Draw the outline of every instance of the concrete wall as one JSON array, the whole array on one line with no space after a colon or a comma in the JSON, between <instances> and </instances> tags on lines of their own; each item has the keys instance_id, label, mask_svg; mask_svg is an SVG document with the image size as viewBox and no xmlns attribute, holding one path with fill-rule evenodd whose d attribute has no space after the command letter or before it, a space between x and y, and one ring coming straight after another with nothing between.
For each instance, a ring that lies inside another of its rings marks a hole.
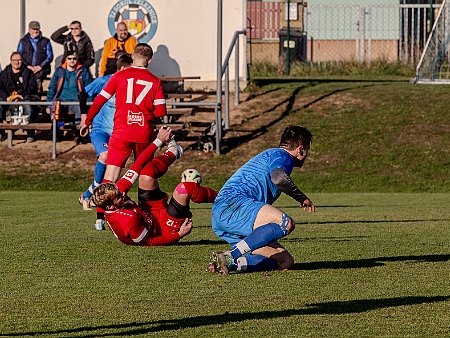
<instances>
[{"instance_id":1,"label":"concrete wall","mask_svg":"<svg viewBox=\"0 0 450 338\"><path fill-rule=\"evenodd\" d=\"M49 38L55 30L65 25L69 25L72 20L79 20L82 24L83 30L90 36L99 59L105 40L111 36L108 26L108 17L114 6L120 7L128 3L141 4L146 2L150 4L157 16L157 29L152 39L148 42L154 50L155 54L150 68L157 76L202 76L200 82L214 83L216 78L217 50L217 1L213 0L121 0L79 0L72 2L65 0L26 0L26 33L28 28L28 21L35 20L40 22L43 35ZM0 41L0 65L2 69L8 64L11 52L15 51L20 37L21 27L20 5L21 1L17 0L11 1L1 0L2 19L5 30ZM225 56L235 31L245 28L245 20L246 0L225 0L223 4L223 55ZM61 57L63 50L62 45L52 42L55 58ZM240 52L240 70L245 69L245 53ZM97 64L90 69L95 75ZM234 52L230 64L234 68ZM244 42L241 42L241 51L245 50ZM230 71L230 77L234 79L234 71ZM54 71L55 61L51 67ZM188 82L187 87L193 87Z\"/></svg>"}]
</instances>

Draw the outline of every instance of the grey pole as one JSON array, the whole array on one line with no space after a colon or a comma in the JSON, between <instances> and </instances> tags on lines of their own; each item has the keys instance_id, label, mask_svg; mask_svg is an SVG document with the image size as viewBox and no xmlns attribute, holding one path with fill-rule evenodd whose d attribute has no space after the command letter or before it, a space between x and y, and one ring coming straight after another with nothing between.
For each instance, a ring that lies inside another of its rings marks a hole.
<instances>
[{"instance_id":1,"label":"grey pole","mask_svg":"<svg viewBox=\"0 0 450 338\"><path fill-rule=\"evenodd\" d=\"M26 31L26 0L21 0L20 7L20 38L24 36Z\"/></svg>"},{"instance_id":2,"label":"grey pole","mask_svg":"<svg viewBox=\"0 0 450 338\"><path fill-rule=\"evenodd\" d=\"M225 100L224 104L225 116L225 130L228 130L230 125L229 112L229 72L229 66L227 66L225 73L225 79L224 83L225 89Z\"/></svg>"},{"instance_id":3,"label":"grey pole","mask_svg":"<svg viewBox=\"0 0 450 338\"><path fill-rule=\"evenodd\" d=\"M239 37L236 41L235 46L235 104L236 106L239 105L239 41L240 41Z\"/></svg>"},{"instance_id":4,"label":"grey pole","mask_svg":"<svg viewBox=\"0 0 450 338\"><path fill-rule=\"evenodd\" d=\"M216 110L216 154L219 155L221 154L221 149L222 115L222 53L222 18L223 4L223 0L218 0L217 3L218 6L217 11L217 70L216 99L217 103Z\"/></svg>"},{"instance_id":5,"label":"grey pole","mask_svg":"<svg viewBox=\"0 0 450 338\"><path fill-rule=\"evenodd\" d=\"M56 159L56 143L57 125L57 121L54 117L52 120L52 159Z\"/></svg>"}]
</instances>

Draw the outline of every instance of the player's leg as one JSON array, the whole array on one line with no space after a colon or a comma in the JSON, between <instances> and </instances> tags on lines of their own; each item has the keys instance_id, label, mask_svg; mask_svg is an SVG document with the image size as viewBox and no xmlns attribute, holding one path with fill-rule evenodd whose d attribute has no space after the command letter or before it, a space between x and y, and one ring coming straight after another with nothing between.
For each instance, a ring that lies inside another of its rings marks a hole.
<instances>
[{"instance_id":1,"label":"player's leg","mask_svg":"<svg viewBox=\"0 0 450 338\"><path fill-rule=\"evenodd\" d=\"M192 200L196 203L213 203L218 192L217 191L207 187L203 187L194 182L183 182L178 184L174 191L171 199L167 207L167 219L166 225L173 231L178 231L181 225L186 218L191 218L192 214L190 210L189 202Z\"/></svg>"},{"instance_id":2,"label":"player's leg","mask_svg":"<svg viewBox=\"0 0 450 338\"><path fill-rule=\"evenodd\" d=\"M106 163L106 170L104 176L103 182L116 182L120 175L121 169L125 164L127 160L131 154L133 147L133 143L125 141L119 140L113 137L110 137L108 145L108 151Z\"/></svg>"},{"instance_id":3,"label":"player's leg","mask_svg":"<svg viewBox=\"0 0 450 338\"><path fill-rule=\"evenodd\" d=\"M95 188L102 183L105 174L106 168L106 163L108 151L109 134L101 131L94 130L90 135L91 142L94 147L97 159L94 169L94 178L86 191L79 197L79 201L82 205L84 210L92 210L90 206L90 199L92 195Z\"/></svg>"},{"instance_id":4,"label":"player's leg","mask_svg":"<svg viewBox=\"0 0 450 338\"><path fill-rule=\"evenodd\" d=\"M160 190L160 188L157 179L161 177L165 174L172 163L181 156L183 152L181 147L177 144L171 141L174 145L169 145L167 150L162 154L153 159L143 168L139 177L138 200L140 205L144 207L147 202L164 198L167 194ZM135 156L138 157L141 152L149 145L147 144L136 144L135 151Z\"/></svg>"},{"instance_id":5,"label":"player's leg","mask_svg":"<svg viewBox=\"0 0 450 338\"><path fill-rule=\"evenodd\" d=\"M294 230L295 226L291 218L280 210L270 205L265 205L258 211L253 224L253 230L244 238L232 246L229 251L214 253L212 261L216 262L220 273L226 274L230 271L264 271L276 269L286 270L290 268L293 264L293 259L289 252L280 245L277 240L287 235ZM245 255L251 252L253 255Z\"/></svg>"},{"instance_id":6,"label":"player's leg","mask_svg":"<svg viewBox=\"0 0 450 338\"><path fill-rule=\"evenodd\" d=\"M196 203L213 203L218 193L216 190L206 187L201 186L194 182L183 182L178 184L173 193L172 198L179 204L184 205L188 205L191 200Z\"/></svg>"}]
</instances>

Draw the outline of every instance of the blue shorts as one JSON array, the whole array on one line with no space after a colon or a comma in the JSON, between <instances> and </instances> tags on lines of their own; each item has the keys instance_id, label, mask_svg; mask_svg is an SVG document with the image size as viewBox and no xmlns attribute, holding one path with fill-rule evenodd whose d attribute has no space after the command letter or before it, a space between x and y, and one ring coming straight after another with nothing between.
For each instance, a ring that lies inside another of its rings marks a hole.
<instances>
[{"instance_id":1,"label":"blue shorts","mask_svg":"<svg viewBox=\"0 0 450 338\"><path fill-rule=\"evenodd\" d=\"M220 238L226 241L231 245L234 245L247 236L253 231L254 222L259 211L266 203L254 200L248 197L237 194L232 196L223 193L222 196L218 196L215 201L212 208L212 228L215 234Z\"/></svg>"},{"instance_id":2,"label":"blue shorts","mask_svg":"<svg viewBox=\"0 0 450 338\"><path fill-rule=\"evenodd\" d=\"M92 132L90 134L91 143L93 144L96 154L97 158L102 153L108 151L108 145L110 137L111 136L107 133L101 130L97 130L94 128Z\"/></svg>"}]
</instances>

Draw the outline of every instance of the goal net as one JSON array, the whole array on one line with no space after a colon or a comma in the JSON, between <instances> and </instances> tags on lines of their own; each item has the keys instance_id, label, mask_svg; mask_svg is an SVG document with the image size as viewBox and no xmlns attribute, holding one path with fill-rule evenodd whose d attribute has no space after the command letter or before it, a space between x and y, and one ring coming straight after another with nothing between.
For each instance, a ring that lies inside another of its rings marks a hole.
<instances>
[{"instance_id":1,"label":"goal net","mask_svg":"<svg viewBox=\"0 0 450 338\"><path fill-rule=\"evenodd\" d=\"M450 4L445 0L444 0L441 6L422 54L416 69L416 76L413 83L450 84L450 56L448 52L450 39Z\"/></svg>"}]
</instances>

